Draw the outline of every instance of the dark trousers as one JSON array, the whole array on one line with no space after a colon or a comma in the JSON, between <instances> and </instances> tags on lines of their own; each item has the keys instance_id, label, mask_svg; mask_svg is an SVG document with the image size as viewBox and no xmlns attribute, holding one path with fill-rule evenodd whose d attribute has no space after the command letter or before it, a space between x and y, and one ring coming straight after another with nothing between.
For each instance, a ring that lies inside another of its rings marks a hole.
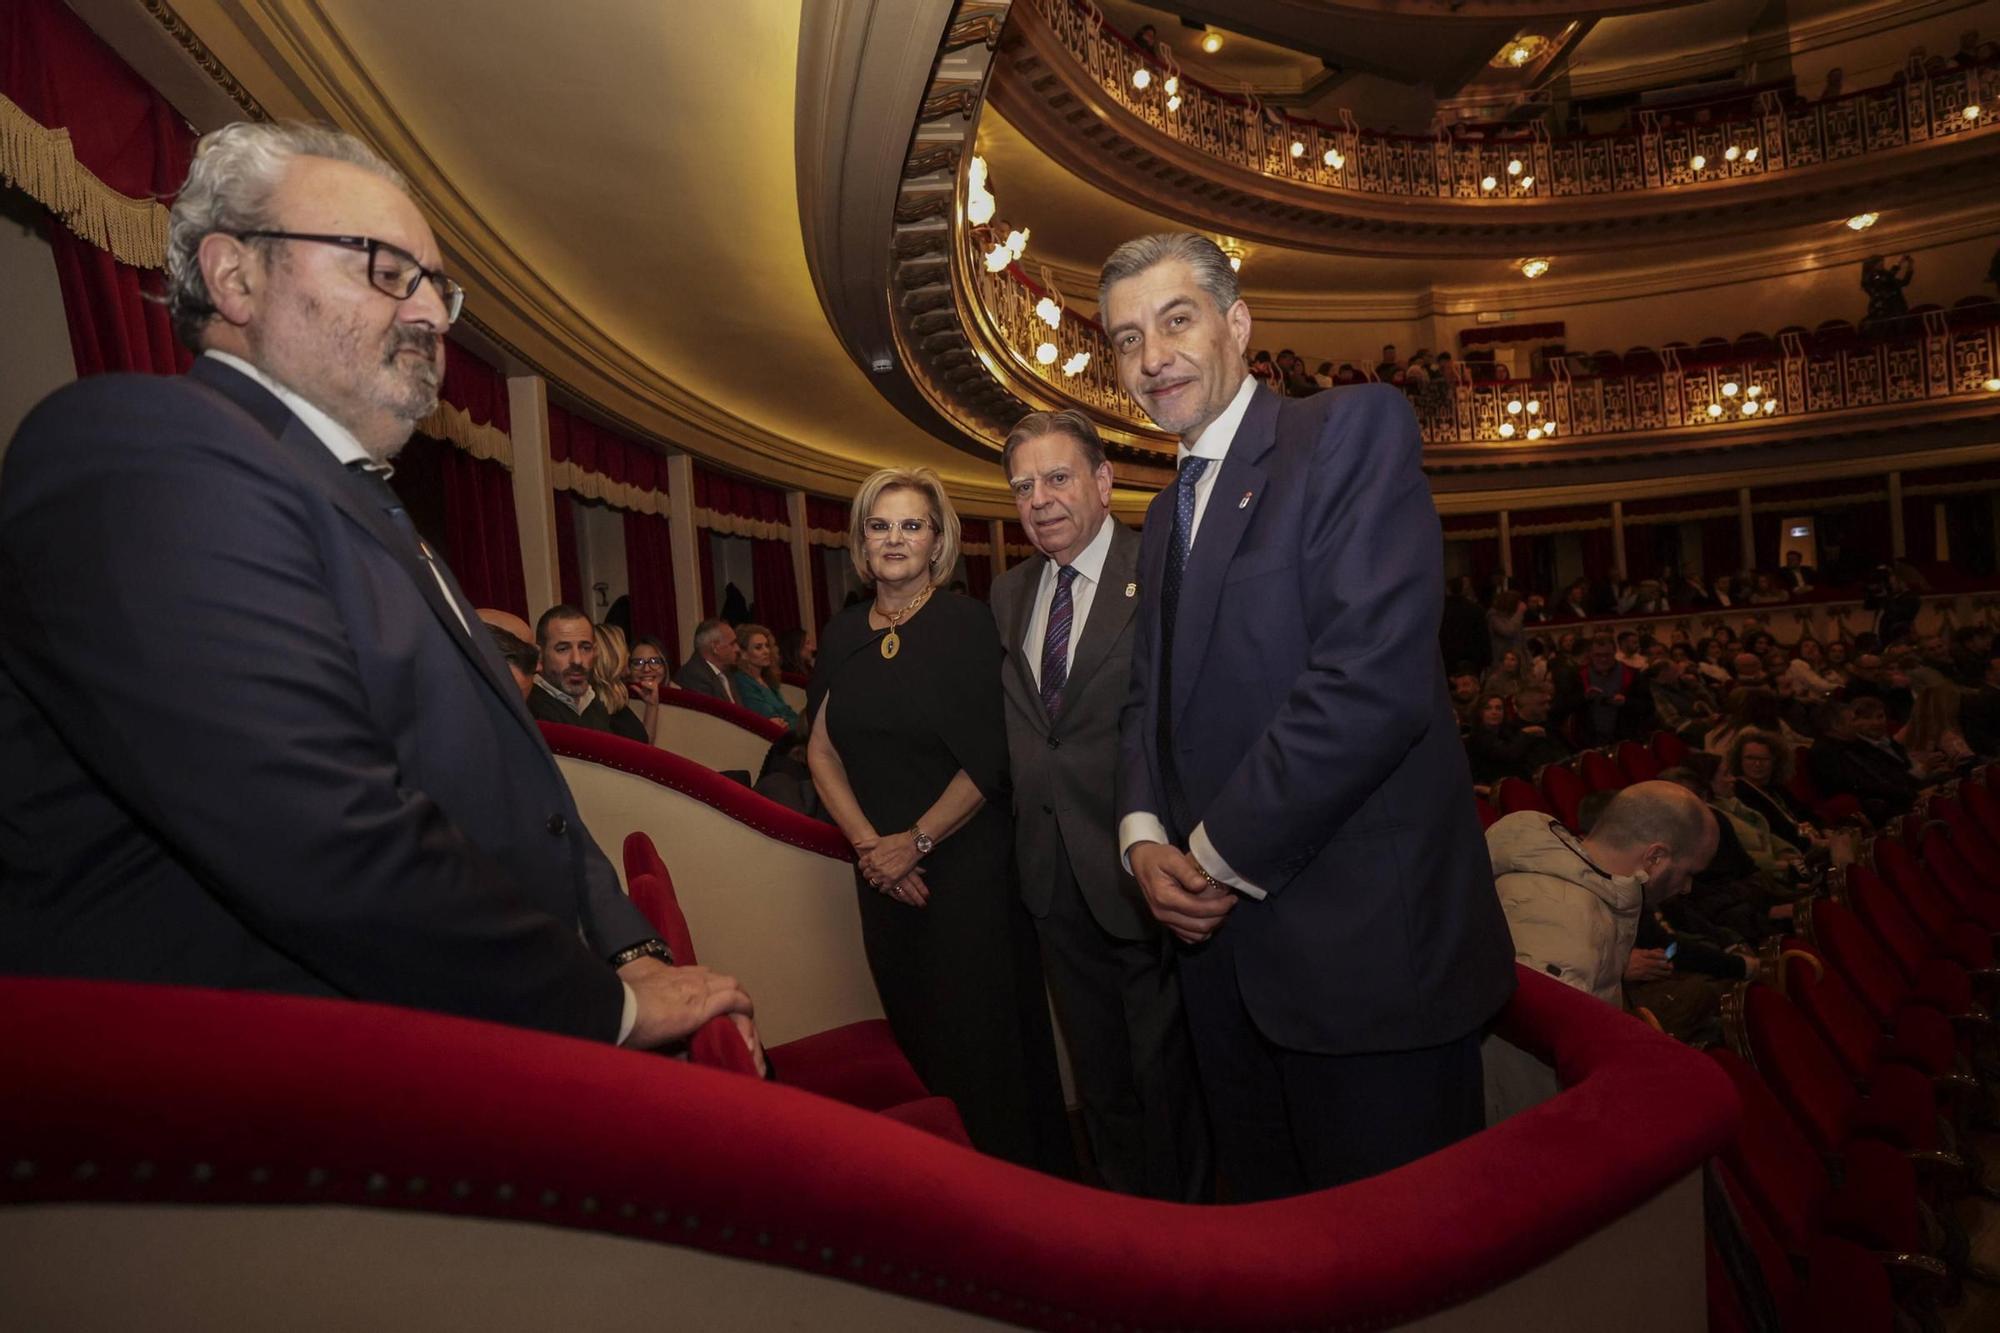
<instances>
[{"instance_id":1,"label":"dark trousers","mask_svg":"<svg viewBox=\"0 0 2000 1333\"><path fill-rule=\"evenodd\" d=\"M1092 914L1072 875L1065 871L1053 894L1049 914L1036 922L1046 975L1066 1045L1092 1154L1106 1186L1119 1192L1174 1201L1197 1202L1207 1199L1212 1172L1208 1138L1172 955L1158 938L1127 942L1105 931Z\"/></svg>"},{"instance_id":2,"label":"dark trousers","mask_svg":"<svg viewBox=\"0 0 2000 1333\"><path fill-rule=\"evenodd\" d=\"M1401 1166L1484 1128L1484 1095L1479 1031L1445 1045L1413 1050L1326 1055L1280 1048L1259 1033L1240 996L1228 921L1207 944L1182 951L1182 986L1226 1201L1241 1203L1285 1197L1354 1181Z\"/></svg>"}]
</instances>

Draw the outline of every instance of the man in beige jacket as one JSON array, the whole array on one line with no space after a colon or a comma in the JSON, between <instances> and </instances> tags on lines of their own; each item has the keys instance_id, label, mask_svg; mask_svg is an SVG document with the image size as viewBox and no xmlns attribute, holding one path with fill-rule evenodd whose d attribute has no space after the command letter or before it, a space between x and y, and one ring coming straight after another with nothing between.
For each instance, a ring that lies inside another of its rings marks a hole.
<instances>
[{"instance_id":1,"label":"man in beige jacket","mask_svg":"<svg viewBox=\"0 0 2000 1333\"><path fill-rule=\"evenodd\" d=\"M1504 817L1488 828L1486 838L1497 890L1511 933L1517 962L1623 1008L1622 975L1635 941L1640 914L1683 892L1714 855L1720 834L1713 814L1697 796L1674 783L1651 780L1624 789L1607 806L1588 836L1577 837L1548 815L1524 811ZM1489 1124L1553 1094L1557 1089L1549 1068L1497 1038L1489 1038L1484 1047Z\"/></svg>"}]
</instances>

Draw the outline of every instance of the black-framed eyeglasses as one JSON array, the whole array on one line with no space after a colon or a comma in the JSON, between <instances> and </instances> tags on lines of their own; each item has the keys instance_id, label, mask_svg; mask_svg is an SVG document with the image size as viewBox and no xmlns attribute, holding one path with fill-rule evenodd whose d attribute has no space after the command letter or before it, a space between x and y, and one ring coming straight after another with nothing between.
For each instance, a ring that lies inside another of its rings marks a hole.
<instances>
[{"instance_id":1,"label":"black-framed eyeglasses","mask_svg":"<svg viewBox=\"0 0 2000 1333\"><path fill-rule=\"evenodd\" d=\"M635 657L630 660L630 667L635 668L663 668L666 664L664 659L660 657Z\"/></svg>"},{"instance_id":2,"label":"black-framed eyeglasses","mask_svg":"<svg viewBox=\"0 0 2000 1333\"><path fill-rule=\"evenodd\" d=\"M369 282L377 290L399 301L406 300L415 295L420 283L427 279L432 283L445 307L447 325L456 321L463 307L465 292L461 285L437 269L426 268L413 254L391 243L364 236L298 233L272 230L253 230L229 233L238 240L265 239L299 241L331 245L366 254Z\"/></svg>"}]
</instances>

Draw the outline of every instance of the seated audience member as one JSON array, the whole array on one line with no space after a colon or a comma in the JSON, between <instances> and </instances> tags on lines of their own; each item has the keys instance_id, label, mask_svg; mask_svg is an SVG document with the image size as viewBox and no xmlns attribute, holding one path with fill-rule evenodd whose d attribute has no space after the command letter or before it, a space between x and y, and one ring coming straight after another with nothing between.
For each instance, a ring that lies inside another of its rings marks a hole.
<instances>
[{"instance_id":1,"label":"seated audience member","mask_svg":"<svg viewBox=\"0 0 2000 1333\"><path fill-rule=\"evenodd\" d=\"M1574 619L1589 619L1593 613L1590 603L1589 583L1585 580L1579 579L1570 584L1565 591L1562 601L1556 612L1558 616Z\"/></svg>"},{"instance_id":2,"label":"seated audience member","mask_svg":"<svg viewBox=\"0 0 2000 1333\"><path fill-rule=\"evenodd\" d=\"M1974 761L1975 754L1960 726L1964 691L1950 681L1924 686L1917 693L1909 721L1895 733L1895 739L1912 758L1913 770L1920 781L1944 780Z\"/></svg>"},{"instance_id":3,"label":"seated audience member","mask_svg":"<svg viewBox=\"0 0 2000 1333\"><path fill-rule=\"evenodd\" d=\"M1948 674L1954 682L1969 690L1975 691L1981 688L1989 660L1994 656L1994 633L1986 625L1966 625L1953 632L1950 650L1951 663Z\"/></svg>"},{"instance_id":4,"label":"seated audience member","mask_svg":"<svg viewBox=\"0 0 2000 1333\"><path fill-rule=\"evenodd\" d=\"M1780 923L1790 918L1801 888L1791 875L1765 876L1739 839L1737 823L1717 812L1718 839L1714 856L1696 875L1685 896L1667 905L1665 910L1675 929L1686 929L1718 939L1755 944L1785 929ZM1664 771L1659 780L1680 785L1711 806L1721 761L1705 752L1693 751L1684 765Z\"/></svg>"},{"instance_id":5,"label":"seated audience member","mask_svg":"<svg viewBox=\"0 0 2000 1333\"><path fill-rule=\"evenodd\" d=\"M1914 571L1898 566L1882 571L1867 589L1863 606L1878 613L1874 633L1883 645L1893 644L1913 629L1922 605L1920 589L1915 584Z\"/></svg>"},{"instance_id":6,"label":"seated audience member","mask_svg":"<svg viewBox=\"0 0 2000 1333\"><path fill-rule=\"evenodd\" d=\"M1823 701L1841 688L1844 682L1841 677L1829 668L1825 651L1816 640L1808 636L1801 639L1795 649L1795 655L1788 661L1782 678L1791 696L1814 702Z\"/></svg>"},{"instance_id":7,"label":"seated audience member","mask_svg":"<svg viewBox=\"0 0 2000 1333\"><path fill-rule=\"evenodd\" d=\"M1774 836L1806 852L1825 849L1828 841L1813 822L1812 814L1788 790L1793 768L1793 749L1769 733L1753 730L1738 734L1725 761L1725 770L1733 780L1732 795L1747 808L1761 814Z\"/></svg>"},{"instance_id":8,"label":"seated audience member","mask_svg":"<svg viewBox=\"0 0 2000 1333\"><path fill-rule=\"evenodd\" d=\"M1468 671L1462 671L1450 677L1449 683L1452 706L1462 725L1468 725L1479 702L1480 686L1478 677Z\"/></svg>"},{"instance_id":9,"label":"seated audience member","mask_svg":"<svg viewBox=\"0 0 2000 1333\"><path fill-rule=\"evenodd\" d=\"M1732 678L1736 686L1746 688L1764 687L1770 682L1765 662L1759 652L1747 648L1743 651L1736 653L1731 660Z\"/></svg>"},{"instance_id":10,"label":"seated audience member","mask_svg":"<svg viewBox=\"0 0 2000 1333\"><path fill-rule=\"evenodd\" d=\"M1504 654L1513 654L1518 658L1525 651L1524 619L1525 611L1524 600L1517 589L1504 587L1495 591L1490 608L1485 612L1485 621L1490 643L1489 661L1498 663Z\"/></svg>"},{"instance_id":11,"label":"seated audience member","mask_svg":"<svg viewBox=\"0 0 2000 1333\"><path fill-rule=\"evenodd\" d=\"M1541 593L1531 593L1526 596L1523 608L1523 625L1534 626L1548 624L1553 618L1547 604L1547 600Z\"/></svg>"},{"instance_id":12,"label":"seated audience member","mask_svg":"<svg viewBox=\"0 0 2000 1333\"><path fill-rule=\"evenodd\" d=\"M1666 729L1678 732L1688 727L1710 723L1717 716L1713 696L1699 676L1685 660L1670 653L1666 658L1654 663L1648 670L1649 691L1658 724Z\"/></svg>"},{"instance_id":13,"label":"seated audience member","mask_svg":"<svg viewBox=\"0 0 2000 1333\"><path fill-rule=\"evenodd\" d=\"M1906 675L1877 651L1865 651L1855 655L1847 669L1846 692L1851 699L1873 698L1881 702L1892 723L1898 725L1907 720L1914 705L1914 691Z\"/></svg>"},{"instance_id":14,"label":"seated audience member","mask_svg":"<svg viewBox=\"0 0 2000 1333\"><path fill-rule=\"evenodd\" d=\"M1632 951L1640 913L1683 891L1715 854L1718 833L1715 818L1702 802L1680 786L1651 780L1622 789L1604 809L1587 836L1573 835L1548 815L1526 810L1502 817L1485 833L1497 890L1508 920L1518 962L1622 1008L1621 982Z\"/></svg>"},{"instance_id":15,"label":"seated audience member","mask_svg":"<svg viewBox=\"0 0 2000 1333\"><path fill-rule=\"evenodd\" d=\"M1719 758L1728 754L1738 735L1748 731L1761 731L1777 734L1788 743L1801 743L1804 738L1789 729L1783 719L1779 696L1770 689L1758 687L1733 689L1726 698L1724 714L1702 738L1700 749Z\"/></svg>"},{"instance_id":16,"label":"seated audience member","mask_svg":"<svg viewBox=\"0 0 2000 1333\"><path fill-rule=\"evenodd\" d=\"M1532 739L1528 757L1531 774L1546 764L1567 759L1573 754L1551 721L1552 695L1547 686L1533 686L1516 694L1513 699L1515 719L1523 735Z\"/></svg>"},{"instance_id":17,"label":"seated audience member","mask_svg":"<svg viewBox=\"0 0 2000 1333\"><path fill-rule=\"evenodd\" d=\"M1844 688L1853 650L1851 644L1845 637L1833 639L1825 648L1825 664L1822 670L1825 674L1839 678Z\"/></svg>"},{"instance_id":18,"label":"seated audience member","mask_svg":"<svg viewBox=\"0 0 2000 1333\"><path fill-rule=\"evenodd\" d=\"M506 629L489 624L488 630L500 655L526 703L534 689L534 683L540 662L540 655L535 646Z\"/></svg>"},{"instance_id":19,"label":"seated audience member","mask_svg":"<svg viewBox=\"0 0 2000 1333\"><path fill-rule=\"evenodd\" d=\"M1483 690L1509 698L1534 682L1532 667L1524 666L1522 653L1511 648L1499 655L1495 666L1487 672L1482 682Z\"/></svg>"},{"instance_id":20,"label":"seated audience member","mask_svg":"<svg viewBox=\"0 0 2000 1333\"><path fill-rule=\"evenodd\" d=\"M1609 635L1595 635L1579 672L1583 707L1580 712L1585 743L1598 746L1633 736L1651 713L1649 702L1643 699L1643 679L1637 670L1617 660L1615 644Z\"/></svg>"},{"instance_id":21,"label":"seated audience member","mask_svg":"<svg viewBox=\"0 0 2000 1333\"><path fill-rule=\"evenodd\" d=\"M318 125L238 122L202 137L167 221L167 301L174 332L196 354L188 374L88 376L42 401L9 444L0 496L0 712L9 747L0 805L0 972L359 999L636 1047L665 1047L726 1013L755 1051L749 999L730 977L680 966L623 892L461 592L401 523L384 471L436 403L449 327L463 296L401 177L359 139ZM380 238L379 255L321 243L332 233ZM147 1003L138 999L120 1017L143 1030Z\"/></svg>"},{"instance_id":22,"label":"seated audience member","mask_svg":"<svg viewBox=\"0 0 2000 1333\"><path fill-rule=\"evenodd\" d=\"M673 661L664 644L653 636L640 636L633 641L624 679L632 704L638 711L649 741L657 742L661 694L668 688L667 669Z\"/></svg>"},{"instance_id":23,"label":"seated audience member","mask_svg":"<svg viewBox=\"0 0 2000 1333\"><path fill-rule=\"evenodd\" d=\"M657 701L649 711L628 686L629 658L623 631L609 622L594 626L597 649L590 670L592 687L606 710L610 730L625 738L649 744L657 728ZM647 711L652 713L652 725L648 725Z\"/></svg>"},{"instance_id":24,"label":"seated audience member","mask_svg":"<svg viewBox=\"0 0 2000 1333\"><path fill-rule=\"evenodd\" d=\"M1528 738L1523 736L1518 725L1507 716L1507 698L1501 694L1489 692L1482 695L1470 717L1464 740L1473 781L1478 786L1489 786L1506 777L1531 778L1533 771L1527 764L1525 753Z\"/></svg>"},{"instance_id":25,"label":"seated audience member","mask_svg":"<svg viewBox=\"0 0 2000 1333\"><path fill-rule=\"evenodd\" d=\"M736 635L729 622L719 618L703 620L694 631L695 652L674 676L675 684L685 689L735 704L741 704L732 679L740 651Z\"/></svg>"},{"instance_id":26,"label":"seated audience member","mask_svg":"<svg viewBox=\"0 0 2000 1333\"><path fill-rule=\"evenodd\" d=\"M736 635L739 649L738 662L732 681L743 706L762 716L780 721L795 729L799 727L798 714L784 699L780 689L782 678L777 662L776 640L771 631L760 625L746 623L737 628Z\"/></svg>"},{"instance_id":27,"label":"seated audience member","mask_svg":"<svg viewBox=\"0 0 2000 1333\"><path fill-rule=\"evenodd\" d=\"M795 628L781 632L777 637L780 673L800 676L809 676L816 660L816 645L811 635L805 629Z\"/></svg>"},{"instance_id":28,"label":"seated audience member","mask_svg":"<svg viewBox=\"0 0 2000 1333\"><path fill-rule=\"evenodd\" d=\"M809 768L807 737L795 732L775 741L767 753L753 788L757 793L787 808L811 818L824 820L828 818L812 780Z\"/></svg>"},{"instance_id":29,"label":"seated audience member","mask_svg":"<svg viewBox=\"0 0 2000 1333\"><path fill-rule=\"evenodd\" d=\"M1633 587L1631 600L1627 613L1637 615L1649 615L1664 614L1670 611L1671 604L1663 584L1659 579L1642 579Z\"/></svg>"},{"instance_id":30,"label":"seated audience member","mask_svg":"<svg viewBox=\"0 0 2000 1333\"><path fill-rule=\"evenodd\" d=\"M1386 382L1393 381L1399 376L1401 369L1395 346L1392 344L1383 346L1380 360L1376 368L1376 375L1379 380Z\"/></svg>"},{"instance_id":31,"label":"seated audience member","mask_svg":"<svg viewBox=\"0 0 2000 1333\"><path fill-rule=\"evenodd\" d=\"M1644 640L1637 630L1627 629L1619 632L1616 637L1616 660L1635 671L1643 672L1650 664L1644 649Z\"/></svg>"},{"instance_id":32,"label":"seated audience member","mask_svg":"<svg viewBox=\"0 0 2000 1333\"><path fill-rule=\"evenodd\" d=\"M528 710L537 720L582 726L645 741L644 732L635 718L624 728L615 726L606 703L597 690L593 677L598 651L595 627L585 614L569 604L559 604L544 612L536 627L540 665L533 690L528 697Z\"/></svg>"},{"instance_id":33,"label":"seated audience member","mask_svg":"<svg viewBox=\"0 0 2000 1333\"><path fill-rule=\"evenodd\" d=\"M1808 849L1780 838L1764 815L1736 797L1734 776L1727 764L1703 751L1689 757L1688 767L1704 772L1708 782L1707 800L1711 808L1727 819L1739 845L1775 896L1789 896L1796 892Z\"/></svg>"},{"instance_id":34,"label":"seated audience member","mask_svg":"<svg viewBox=\"0 0 2000 1333\"><path fill-rule=\"evenodd\" d=\"M1805 596L1813 590L1815 571L1803 563L1803 554L1795 549L1786 553L1784 566L1777 579L1778 586L1790 597L1797 598Z\"/></svg>"},{"instance_id":35,"label":"seated audience member","mask_svg":"<svg viewBox=\"0 0 2000 1333\"><path fill-rule=\"evenodd\" d=\"M1807 755L1813 785L1821 796L1852 795L1859 801L1872 824L1881 825L1911 810L1919 791L1905 751L1886 737L1887 719L1879 699L1863 698L1833 703L1823 709L1819 719L1819 734ZM1880 744L1863 733L1883 738Z\"/></svg>"}]
</instances>

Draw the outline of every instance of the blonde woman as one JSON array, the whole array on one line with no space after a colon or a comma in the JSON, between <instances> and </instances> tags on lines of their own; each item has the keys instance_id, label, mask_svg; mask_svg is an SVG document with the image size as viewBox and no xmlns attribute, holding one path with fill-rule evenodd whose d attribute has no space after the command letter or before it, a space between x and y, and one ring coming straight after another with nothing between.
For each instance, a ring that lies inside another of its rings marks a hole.
<instances>
[{"instance_id":1,"label":"blonde woman","mask_svg":"<svg viewBox=\"0 0 2000 1333\"><path fill-rule=\"evenodd\" d=\"M735 629L740 652L733 676L738 700L745 707L762 716L780 721L795 729L800 725L797 714L785 701L781 692L782 680L775 637L769 629L761 625L746 622Z\"/></svg>"},{"instance_id":2,"label":"blonde woman","mask_svg":"<svg viewBox=\"0 0 2000 1333\"><path fill-rule=\"evenodd\" d=\"M651 728L631 706L632 700L625 678L629 655L622 630L612 624L598 624L593 627L597 648L590 670L590 680L598 700L602 702L609 719L609 728L615 735L649 744Z\"/></svg>"},{"instance_id":3,"label":"blonde woman","mask_svg":"<svg viewBox=\"0 0 2000 1333\"><path fill-rule=\"evenodd\" d=\"M1922 687L1916 692L1909 720L1895 736L1912 758L1914 774L1922 780L1936 780L1950 776L1959 766L1970 762L1975 756L1960 727L1960 717L1963 692L1956 684L1943 682Z\"/></svg>"},{"instance_id":4,"label":"blonde woman","mask_svg":"<svg viewBox=\"0 0 2000 1333\"><path fill-rule=\"evenodd\" d=\"M823 631L808 698L809 767L822 804L855 850L864 944L887 1020L926 1087L955 1101L976 1147L995 1156L1065 1175L1074 1173L1034 928L1013 882L1007 751L1000 680L1001 644L986 606L946 590L958 553L959 521L934 471L883 469L866 479L852 507L849 556L873 595L838 614Z\"/></svg>"}]
</instances>

